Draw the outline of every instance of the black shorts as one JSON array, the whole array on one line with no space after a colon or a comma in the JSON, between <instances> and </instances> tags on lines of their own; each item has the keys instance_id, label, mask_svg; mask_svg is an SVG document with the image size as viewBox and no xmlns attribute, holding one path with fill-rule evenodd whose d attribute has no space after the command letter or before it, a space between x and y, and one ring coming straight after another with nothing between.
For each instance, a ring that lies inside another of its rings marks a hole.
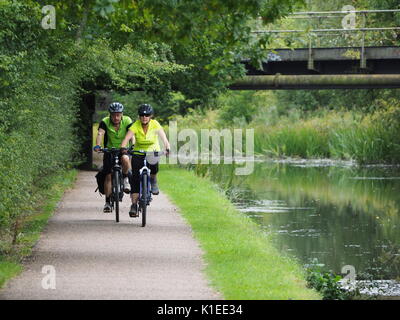
<instances>
[{"instance_id":1,"label":"black shorts","mask_svg":"<svg viewBox=\"0 0 400 320\"><path fill-rule=\"evenodd\" d=\"M139 193L140 187L140 175L139 170L143 167L144 155L135 155L131 157L132 172L131 189L131 193ZM159 169L159 165L158 163L154 164L153 165L147 162L147 166L150 170L151 175L156 174L157 174Z\"/></svg>"},{"instance_id":2,"label":"black shorts","mask_svg":"<svg viewBox=\"0 0 400 320\"><path fill-rule=\"evenodd\" d=\"M112 161L112 154L108 153L105 153L103 157L103 167L102 171L106 174L110 174L112 170L112 168L114 164ZM123 155L119 155L119 162L121 165L121 156Z\"/></svg>"}]
</instances>

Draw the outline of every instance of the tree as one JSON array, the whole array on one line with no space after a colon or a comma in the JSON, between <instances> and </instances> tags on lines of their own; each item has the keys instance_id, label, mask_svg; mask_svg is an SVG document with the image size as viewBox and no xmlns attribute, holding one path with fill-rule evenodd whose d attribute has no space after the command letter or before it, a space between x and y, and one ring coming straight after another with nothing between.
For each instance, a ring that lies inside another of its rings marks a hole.
<instances>
[{"instance_id":1,"label":"tree","mask_svg":"<svg viewBox=\"0 0 400 320\"><path fill-rule=\"evenodd\" d=\"M198 105L203 104L215 97L231 82L245 73L240 61L244 54L253 56L254 60L260 59L264 53L258 49L258 43L253 43L250 50L250 22L255 19L261 17L262 21L270 22L289 13L296 6L303 4L303 0L287 0L283 1L271 0L248 0L244 1L228 0L181 1L177 0L146 0L142 1L128 0L100 0L94 1L81 0L77 1L54 1L57 11L58 26L63 34L58 36L73 38L90 46L90 42L100 39L107 39L112 49L120 49L127 44L144 54L154 54L154 46L161 49L157 51L158 59L186 66L185 72L175 74L171 82L171 88L178 91ZM167 46L171 50L164 50Z\"/></svg>"}]
</instances>

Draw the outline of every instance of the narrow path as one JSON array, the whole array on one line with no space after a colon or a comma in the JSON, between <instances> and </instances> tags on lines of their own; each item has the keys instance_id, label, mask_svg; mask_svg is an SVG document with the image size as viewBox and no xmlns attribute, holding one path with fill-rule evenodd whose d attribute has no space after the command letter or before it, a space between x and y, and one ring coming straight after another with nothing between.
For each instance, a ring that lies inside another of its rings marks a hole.
<instances>
[{"instance_id":1,"label":"narrow path","mask_svg":"<svg viewBox=\"0 0 400 320\"><path fill-rule=\"evenodd\" d=\"M141 219L128 217L129 203L128 197L124 197L119 223L115 222L114 215L101 213L105 199L94 193L95 187L94 172L81 171L74 188L67 192L34 249L32 254L25 262L25 271L20 275L9 282L0 292L0 299L132 299L137 300L156 299L197 299L202 300L221 299L222 297L211 289L203 273L204 265L201 257L202 253L197 243L193 238L190 227L183 220L174 207L162 193L154 198L149 210L146 228L141 228ZM50 288L55 284L55 289Z\"/></svg>"}]
</instances>

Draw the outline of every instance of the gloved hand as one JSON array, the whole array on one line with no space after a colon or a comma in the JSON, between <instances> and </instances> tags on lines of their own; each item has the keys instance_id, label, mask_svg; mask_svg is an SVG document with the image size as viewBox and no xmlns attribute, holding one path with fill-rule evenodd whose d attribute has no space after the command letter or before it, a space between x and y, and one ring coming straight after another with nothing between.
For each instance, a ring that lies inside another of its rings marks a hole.
<instances>
[{"instance_id":1,"label":"gloved hand","mask_svg":"<svg viewBox=\"0 0 400 320\"><path fill-rule=\"evenodd\" d=\"M99 152L101 148L101 146L99 145L96 145L96 147L95 145L93 149L95 152Z\"/></svg>"},{"instance_id":2,"label":"gloved hand","mask_svg":"<svg viewBox=\"0 0 400 320\"><path fill-rule=\"evenodd\" d=\"M128 149L126 147L122 147L121 149L120 147L120 153L123 155L127 155L128 153Z\"/></svg>"}]
</instances>

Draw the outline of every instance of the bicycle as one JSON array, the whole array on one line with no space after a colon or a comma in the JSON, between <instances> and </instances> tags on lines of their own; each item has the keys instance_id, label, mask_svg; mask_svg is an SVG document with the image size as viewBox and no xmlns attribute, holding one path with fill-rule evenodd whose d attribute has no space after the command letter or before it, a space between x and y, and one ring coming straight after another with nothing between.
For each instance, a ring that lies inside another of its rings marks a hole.
<instances>
[{"instance_id":1,"label":"bicycle","mask_svg":"<svg viewBox=\"0 0 400 320\"><path fill-rule=\"evenodd\" d=\"M139 170L140 180L139 197L137 205L138 206L137 211L141 215L142 219L142 227L145 227L146 223L147 208L152 200L151 191L151 185L150 178L151 170L147 166L147 157L152 154L156 159L165 154L167 154L163 151L154 151L148 152L150 151L135 150L128 153L133 156L144 156L143 163L143 167Z\"/></svg>"},{"instance_id":2,"label":"bicycle","mask_svg":"<svg viewBox=\"0 0 400 320\"><path fill-rule=\"evenodd\" d=\"M123 191L123 183L122 168L120 164L119 158L120 152L120 148L112 148L110 149L104 148L99 150L99 152L111 154L112 160L113 165L111 170L112 180L111 179L112 185L112 193L110 198L111 202L111 213L115 206L115 216L116 222L119 222L119 202L122 202L124 192Z\"/></svg>"}]
</instances>

